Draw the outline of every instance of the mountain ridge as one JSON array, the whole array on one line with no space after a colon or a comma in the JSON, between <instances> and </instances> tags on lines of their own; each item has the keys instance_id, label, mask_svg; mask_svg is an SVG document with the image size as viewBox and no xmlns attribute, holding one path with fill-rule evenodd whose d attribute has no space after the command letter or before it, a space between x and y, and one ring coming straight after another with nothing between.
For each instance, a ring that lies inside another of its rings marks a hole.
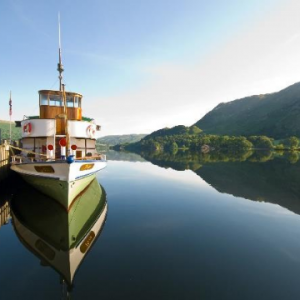
<instances>
[{"instance_id":1,"label":"mountain ridge","mask_svg":"<svg viewBox=\"0 0 300 300\"><path fill-rule=\"evenodd\" d=\"M278 92L251 96L219 104L198 121L194 125L201 129L205 133L209 134L228 135L241 135L245 136L258 135L265 135L276 139L285 138L289 136L300 136L300 122L296 122L300 119L300 83L298 82Z\"/></svg>"}]
</instances>

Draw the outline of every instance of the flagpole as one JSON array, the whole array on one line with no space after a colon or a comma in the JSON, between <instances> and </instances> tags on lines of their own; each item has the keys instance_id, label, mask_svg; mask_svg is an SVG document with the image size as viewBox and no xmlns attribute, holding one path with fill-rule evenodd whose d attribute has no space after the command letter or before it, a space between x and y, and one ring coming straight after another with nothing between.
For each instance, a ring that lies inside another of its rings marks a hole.
<instances>
[{"instance_id":1,"label":"flagpole","mask_svg":"<svg viewBox=\"0 0 300 300\"><path fill-rule=\"evenodd\" d=\"M9 112L10 118L10 145L11 143L12 138L11 133L11 123L12 109L12 105L11 94L11 90L10 93L10 99L9 104L10 108Z\"/></svg>"}]
</instances>

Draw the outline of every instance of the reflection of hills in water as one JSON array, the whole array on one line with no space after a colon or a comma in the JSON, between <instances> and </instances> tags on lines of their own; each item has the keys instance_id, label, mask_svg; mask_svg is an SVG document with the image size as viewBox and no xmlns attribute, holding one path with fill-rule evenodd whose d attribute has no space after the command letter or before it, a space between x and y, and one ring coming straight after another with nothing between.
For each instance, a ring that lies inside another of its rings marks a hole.
<instances>
[{"instance_id":1,"label":"reflection of hills in water","mask_svg":"<svg viewBox=\"0 0 300 300\"><path fill-rule=\"evenodd\" d=\"M95 178L88 187L82 194L78 195L78 199L68 212L55 201L39 192L27 185L14 196L11 202L11 206L14 229L21 242L33 253L40 259L42 265L49 265L55 269L70 286L72 282L77 269L99 234L105 222L107 211L106 194L104 190L99 184Z\"/></svg>"},{"instance_id":2,"label":"reflection of hills in water","mask_svg":"<svg viewBox=\"0 0 300 300\"><path fill-rule=\"evenodd\" d=\"M166 154L158 154L144 155L145 158L153 163L162 167L170 167L176 170L180 170L191 169L205 181L221 193L227 193L235 196L257 201L263 201L277 204L290 210L300 215L300 165L298 153L289 153L285 156L279 156L275 153L262 151L257 153L245 154L241 156L232 154L228 157L224 154L217 153L209 155L186 153L188 154L180 153L176 155Z\"/></svg>"},{"instance_id":3,"label":"reflection of hills in water","mask_svg":"<svg viewBox=\"0 0 300 300\"><path fill-rule=\"evenodd\" d=\"M107 159L113 161L123 161L140 162L145 162L146 160L139 155L135 153L127 152L123 152L119 151L110 150L105 152L106 156L107 154Z\"/></svg>"}]
</instances>

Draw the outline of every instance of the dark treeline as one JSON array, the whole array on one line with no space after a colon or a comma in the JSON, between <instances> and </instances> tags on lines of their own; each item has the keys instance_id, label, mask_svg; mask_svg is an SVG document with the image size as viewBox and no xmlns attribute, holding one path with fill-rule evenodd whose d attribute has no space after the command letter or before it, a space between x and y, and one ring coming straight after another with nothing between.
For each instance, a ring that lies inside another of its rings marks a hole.
<instances>
[{"instance_id":1,"label":"dark treeline","mask_svg":"<svg viewBox=\"0 0 300 300\"><path fill-rule=\"evenodd\" d=\"M157 152L155 151L175 152L179 149L187 149L198 152L206 149L202 148L205 147L209 150L235 151L239 151L243 149L274 149L278 150L289 149L297 149L299 144L299 139L296 137L292 137L282 140L275 140L266 136L251 136L247 137L241 136L213 135L206 135L197 126L187 127L180 125L181 126L176 126L170 129L167 128L159 130L147 136L140 141L135 143L116 145L113 149L118 150L122 149L135 152L148 151Z\"/></svg>"}]
</instances>

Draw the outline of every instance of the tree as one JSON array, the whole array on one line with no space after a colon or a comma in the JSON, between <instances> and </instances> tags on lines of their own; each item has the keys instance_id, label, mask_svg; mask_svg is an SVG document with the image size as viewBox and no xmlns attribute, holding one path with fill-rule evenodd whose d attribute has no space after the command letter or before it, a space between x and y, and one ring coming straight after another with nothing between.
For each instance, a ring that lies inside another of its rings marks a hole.
<instances>
[{"instance_id":1,"label":"tree","mask_svg":"<svg viewBox=\"0 0 300 300\"><path fill-rule=\"evenodd\" d=\"M189 134L198 134L202 132L202 130L196 126L191 126L189 129Z\"/></svg>"},{"instance_id":2,"label":"tree","mask_svg":"<svg viewBox=\"0 0 300 300\"><path fill-rule=\"evenodd\" d=\"M265 149L272 149L274 148L273 144L273 140L270 138L266 136L251 136L247 139L249 139L249 141L253 143L254 148Z\"/></svg>"}]
</instances>

